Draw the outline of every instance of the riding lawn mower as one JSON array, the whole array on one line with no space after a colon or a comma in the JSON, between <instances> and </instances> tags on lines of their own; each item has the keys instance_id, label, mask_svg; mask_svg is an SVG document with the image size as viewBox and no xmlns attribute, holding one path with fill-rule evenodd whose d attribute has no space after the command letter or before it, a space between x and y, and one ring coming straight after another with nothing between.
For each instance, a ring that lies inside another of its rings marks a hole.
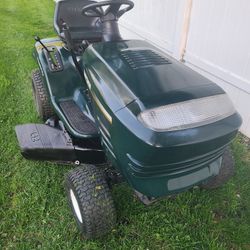
<instances>
[{"instance_id":1,"label":"riding lawn mower","mask_svg":"<svg viewBox=\"0 0 250 250\"><path fill-rule=\"evenodd\" d=\"M87 238L96 238L108 233L116 224L116 214L111 192L113 185L124 181L134 190L137 197L146 205L158 200L187 190L195 186L210 189L219 187L232 176L234 169L234 161L229 145L235 137L242 122L241 118L225 92L217 85L147 42L140 40L126 40L121 37L118 22L119 18L134 7L134 2L127 0L93 1L89 0L58 0L56 4L54 26L58 37L41 39L37 36L33 55L39 68L32 73L32 84L36 108L45 124L26 124L16 126L16 133L23 156L28 159L50 161L74 165L73 170L66 175L66 190L70 206L81 233Z\"/></svg>"}]
</instances>

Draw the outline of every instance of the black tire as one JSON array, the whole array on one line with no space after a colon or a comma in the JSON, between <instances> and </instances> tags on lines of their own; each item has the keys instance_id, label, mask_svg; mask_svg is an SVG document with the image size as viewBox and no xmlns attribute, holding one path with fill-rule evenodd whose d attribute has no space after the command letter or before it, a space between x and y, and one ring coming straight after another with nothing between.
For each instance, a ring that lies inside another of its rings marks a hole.
<instances>
[{"instance_id":1,"label":"black tire","mask_svg":"<svg viewBox=\"0 0 250 250\"><path fill-rule=\"evenodd\" d=\"M44 121L45 121L54 116L55 116L55 113L52 106L50 102L49 96L42 79L40 71L37 69L32 72L32 84L33 94L35 101L36 109L38 113L40 118Z\"/></svg>"},{"instance_id":2,"label":"black tire","mask_svg":"<svg viewBox=\"0 0 250 250\"><path fill-rule=\"evenodd\" d=\"M220 171L218 175L201 184L200 187L206 189L215 189L221 186L227 182L234 174L235 170L235 164L232 152L230 148L227 148L223 155L222 161L222 165Z\"/></svg>"},{"instance_id":3,"label":"black tire","mask_svg":"<svg viewBox=\"0 0 250 250\"><path fill-rule=\"evenodd\" d=\"M71 209L73 213L79 229L83 236L87 239L91 239L100 237L110 232L115 225L116 221L116 214L114 205L110 190L106 181L104 172L100 169L92 165L86 165L86 166L77 168L69 172L66 178L66 189L69 202Z\"/></svg>"}]
</instances>

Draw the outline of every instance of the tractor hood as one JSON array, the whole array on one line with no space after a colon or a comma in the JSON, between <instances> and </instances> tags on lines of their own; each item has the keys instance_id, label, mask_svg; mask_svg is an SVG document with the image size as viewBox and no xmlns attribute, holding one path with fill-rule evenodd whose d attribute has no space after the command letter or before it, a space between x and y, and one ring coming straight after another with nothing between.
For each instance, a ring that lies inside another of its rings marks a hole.
<instances>
[{"instance_id":1,"label":"tractor hood","mask_svg":"<svg viewBox=\"0 0 250 250\"><path fill-rule=\"evenodd\" d=\"M94 85L105 100L109 106L113 106L114 112L135 102L141 111L160 106L189 100L224 93L222 89L215 84L171 57L164 54L155 47L144 41L134 40L132 41L110 42L91 45L84 54L83 60L88 84L91 89Z\"/></svg>"}]
</instances>

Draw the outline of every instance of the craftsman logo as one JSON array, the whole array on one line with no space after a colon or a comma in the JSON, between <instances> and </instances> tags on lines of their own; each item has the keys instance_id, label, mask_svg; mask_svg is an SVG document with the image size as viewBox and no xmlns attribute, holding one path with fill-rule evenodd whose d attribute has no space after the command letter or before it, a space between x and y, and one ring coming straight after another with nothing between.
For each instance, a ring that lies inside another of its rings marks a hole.
<instances>
[{"instance_id":1,"label":"craftsman logo","mask_svg":"<svg viewBox=\"0 0 250 250\"><path fill-rule=\"evenodd\" d=\"M35 142L40 141L40 137L38 133L39 132L34 132L32 133L31 134L31 138L32 142Z\"/></svg>"}]
</instances>

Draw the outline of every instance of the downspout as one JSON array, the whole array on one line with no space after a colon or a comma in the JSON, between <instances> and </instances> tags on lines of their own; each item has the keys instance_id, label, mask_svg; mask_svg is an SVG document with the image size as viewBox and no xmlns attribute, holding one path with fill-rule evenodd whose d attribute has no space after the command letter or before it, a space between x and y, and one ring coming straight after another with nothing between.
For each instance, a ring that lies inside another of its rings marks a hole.
<instances>
[{"instance_id":1,"label":"downspout","mask_svg":"<svg viewBox=\"0 0 250 250\"><path fill-rule=\"evenodd\" d=\"M184 58L186 51L186 49L188 38L190 26L191 17L192 13L193 0L186 0L186 4L184 12L184 19L183 23L181 39L180 46L180 60L184 62Z\"/></svg>"}]
</instances>

